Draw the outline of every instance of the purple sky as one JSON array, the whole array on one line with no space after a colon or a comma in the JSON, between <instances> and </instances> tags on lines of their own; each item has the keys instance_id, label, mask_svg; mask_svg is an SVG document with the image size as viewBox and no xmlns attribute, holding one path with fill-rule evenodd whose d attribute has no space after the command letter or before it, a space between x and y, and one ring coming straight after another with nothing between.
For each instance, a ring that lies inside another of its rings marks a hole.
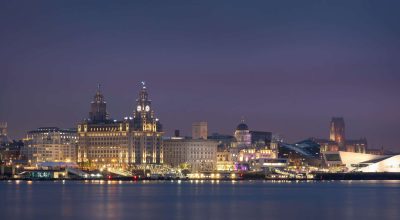
<instances>
[{"instance_id":1,"label":"purple sky","mask_svg":"<svg viewBox=\"0 0 400 220\"><path fill-rule=\"evenodd\" d=\"M383 146L395 150L400 150L400 27L399 1L332 1L328 0L300 1L226 1L170 2L144 1L99 1L88 3L81 1L1 1L0 9L0 120L9 122L9 133L12 138L21 138L28 130L44 126L73 127L88 114L90 101L95 92L97 83L101 83L111 116L118 119L132 114L141 81L146 80L156 114L161 119L168 136L175 129L181 129L183 134L189 134L191 123L198 120L209 121L209 131L231 134L243 115L246 119L250 129L271 131L282 134L289 142L296 141L312 136L328 138L329 119L333 116L344 116L348 138L367 137L371 147Z\"/></svg>"}]
</instances>

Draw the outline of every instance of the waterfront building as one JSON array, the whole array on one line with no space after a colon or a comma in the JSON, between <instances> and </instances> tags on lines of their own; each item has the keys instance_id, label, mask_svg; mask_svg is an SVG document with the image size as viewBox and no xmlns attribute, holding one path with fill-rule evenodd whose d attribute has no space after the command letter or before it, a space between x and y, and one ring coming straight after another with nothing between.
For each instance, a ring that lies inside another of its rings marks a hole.
<instances>
[{"instance_id":1,"label":"waterfront building","mask_svg":"<svg viewBox=\"0 0 400 220\"><path fill-rule=\"evenodd\" d=\"M165 164L169 165L173 167L187 166L192 173L199 172L210 172L216 170L217 158L217 148L218 142L212 140L194 139L173 139L169 140L164 140L164 154Z\"/></svg>"},{"instance_id":2,"label":"waterfront building","mask_svg":"<svg viewBox=\"0 0 400 220\"><path fill-rule=\"evenodd\" d=\"M330 124L330 139L331 141L335 141L341 148L344 147L346 139L345 138L345 126L344 119L341 117L333 117Z\"/></svg>"},{"instance_id":3,"label":"waterfront building","mask_svg":"<svg viewBox=\"0 0 400 220\"><path fill-rule=\"evenodd\" d=\"M24 144L21 151L23 156L27 159L30 164L35 164L39 162L75 162L77 158L77 131L74 129L62 129L55 127L43 127L32 131L28 132L25 139L23 140Z\"/></svg>"},{"instance_id":4,"label":"waterfront building","mask_svg":"<svg viewBox=\"0 0 400 220\"><path fill-rule=\"evenodd\" d=\"M216 166L217 171L234 171L235 168L234 163L231 152L227 150L222 150L224 151L217 151L217 161Z\"/></svg>"},{"instance_id":5,"label":"waterfront building","mask_svg":"<svg viewBox=\"0 0 400 220\"><path fill-rule=\"evenodd\" d=\"M238 162L248 162L251 160L262 158L269 158L274 159L272 158L277 158L277 153L273 151L270 149L264 148L266 149L259 149L251 148L249 149L243 149L238 152Z\"/></svg>"},{"instance_id":6,"label":"waterfront building","mask_svg":"<svg viewBox=\"0 0 400 220\"><path fill-rule=\"evenodd\" d=\"M323 153L324 160L325 164L328 168L333 169L338 167L343 169L339 171L354 172L371 172L375 173L380 172L391 172L400 173L400 155L378 155L362 153L348 152L341 151L337 152L327 152Z\"/></svg>"},{"instance_id":7,"label":"waterfront building","mask_svg":"<svg viewBox=\"0 0 400 220\"><path fill-rule=\"evenodd\" d=\"M120 121L109 119L106 104L104 97L99 89L96 93L94 100L91 104L91 110L89 114L89 118L78 125L79 141L78 161L82 166L90 168L119 168L126 169L142 165L159 165L163 163L163 145L162 138L163 134L161 124L155 115L151 105L151 101L148 96L146 85L143 83L137 100L135 109L133 113L133 117L126 117Z\"/></svg>"},{"instance_id":8,"label":"waterfront building","mask_svg":"<svg viewBox=\"0 0 400 220\"><path fill-rule=\"evenodd\" d=\"M134 122L134 127L132 133L133 140L129 152L130 163L135 164L156 164L158 165L163 164L163 134L162 125L159 120L155 115L154 111L152 107L152 102L149 98L146 86L144 82L142 82L142 87L139 93L139 97L136 101L136 108L134 112L133 118Z\"/></svg>"},{"instance_id":9,"label":"waterfront building","mask_svg":"<svg viewBox=\"0 0 400 220\"><path fill-rule=\"evenodd\" d=\"M251 146L251 135L248 127L247 124L246 125L243 119L240 124L237 127L234 133L234 137L236 138L236 147L240 149L247 148Z\"/></svg>"},{"instance_id":10,"label":"waterfront building","mask_svg":"<svg viewBox=\"0 0 400 220\"><path fill-rule=\"evenodd\" d=\"M110 120L107 111L107 105L104 96L99 87L98 87L90 107L89 117L82 122L78 124L78 162L81 167L88 168L124 167L127 167L129 160L128 161L129 133L133 123L132 120L116 121Z\"/></svg>"},{"instance_id":11,"label":"waterfront building","mask_svg":"<svg viewBox=\"0 0 400 220\"><path fill-rule=\"evenodd\" d=\"M251 171L262 171L267 172L271 171L275 169L283 169L287 167L289 165L288 160L289 159L279 158L281 159L275 158L259 158L257 159L251 159L249 162L249 167Z\"/></svg>"},{"instance_id":12,"label":"waterfront building","mask_svg":"<svg viewBox=\"0 0 400 220\"><path fill-rule=\"evenodd\" d=\"M294 144L283 143L283 142L279 143L278 158L286 158L291 165L299 167L305 166L309 166L320 167L321 163L320 145L311 139L306 139L308 140L301 141Z\"/></svg>"},{"instance_id":13,"label":"waterfront building","mask_svg":"<svg viewBox=\"0 0 400 220\"><path fill-rule=\"evenodd\" d=\"M192 125L192 139L207 139L208 133L208 126L207 122L194 122Z\"/></svg>"},{"instance_id":14,"label":"waterfront building","mask_svg":"<svg viewBox=\"0 0 400 220\"><path fill-rule=\"evenodd\" d=\"M21 151L24 144L21 140L19 141L14 141L7 143L3 146L0 146L0 164L11 165L19 165L24 164L27 162L23 157L21 154Z\"/></svg>"}]
</instances>

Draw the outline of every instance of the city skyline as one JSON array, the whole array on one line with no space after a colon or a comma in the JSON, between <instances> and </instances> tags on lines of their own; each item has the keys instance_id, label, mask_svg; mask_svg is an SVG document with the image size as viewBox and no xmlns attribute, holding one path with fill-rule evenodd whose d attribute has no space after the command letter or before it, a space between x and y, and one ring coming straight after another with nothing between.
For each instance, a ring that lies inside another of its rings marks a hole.
<instances>
[{"instance_id":1,"label":"city skyline","mask_svg":"<svg viewBox=\"0 0 400 220\"><path fill-rule=\"evenodd\" d=\"M133 112L137 111L135 103L133 108L132 113L121 117L115 117L104 109L104 117L108 117L109 120L115 120L120 121L127 117L129 118L133 116ZM312 138L324 138L329 139L329 127L328 126L324 132L328 134L319 136L315 135L311 135L302 137L296 140L292 140L291 142L298 141L303 139ZM95 100L100 93L103 100L107 103L107 99L105 94L103 93L101 85L97 84L95 95ZM234 128L232 128L232 132L229 133L229 128L225 128L224 130L228 130L226 133L218 131L214 131L212 130L208 132L210 135L214 133L233 135ZM192 128L184 129L183 136L191 136ZM145 81L140 81L137 85L138 88L142 88L142 87L147 89L147 86L145 85ZM173 136L176 129L183 131L178 128L173 129L175 130L167 130L167 136ZM240 120L241 121L237 121L235 126L240 123L247 122L246 117L242 116ZM291 140L286 138L285 134L273 131L273 133L279 135L283 138L285 138L285 141ZM59 126L54 124L50 124L45 126L39 126L30 130L42 127L55 127ZM87 115L82 118L81 121L84 121L88 120L92 117L89 111L89 118ZM67 128L71 128L75 129L80 122L79 120L74 126L66 127ZM263 128L255 129L251 128L253 130L266 130ZM18 140L24 138L26 134L23 137L15 139ZM371 146L373 148L380 147L382 146ZM392 149L396 150L396 148L386 148L388 149ZM366 138L364 135L359 138ZM193 121L193 123L198 123L200 122ZM91 113L93 110L93 106L91 108ZM93 102L87 102L93 104ZM107 108L110 108L109 104ZM336 117L331 117L334 119ZM25 131L25 133L29 130ZM151 94L150 97L151 101ZM137 103L137 98L136 101ZM11 138L14 139L16 138Z\"/></svg>"},{"instance_id":2,"label":"city skyline","mask_svg":"<svg viewBox=\"0 0 400 220\"><path fill-rule=\"evenodd\" d=\"M175 129L181 130L183 135L189 135L192 121L208 121L210 133L232 134L243 115L251 129L272 131L283 135L291 143L311 136L329 138L329 120L337 115L346 119L346 136L353 138L367 137L370 146L398 150L398 128L400 124L400 87L399 63L400 29L397 24L399 3L322 2L317 1L282 3L254 2L243 7L243 2L232 1L230 5L205 1L201 3L170 4L160 2L115 4L103 2L93 6L88 3L71 3L70 8L59 2L27 3L23 6L10 2L1 2L0 13L4 35L0 35L0 74L0 121L8 121L8 132L11 138L18 139L24 137L27 131L44 126L73 127L86 116L89 110L87 106L99 82L102 86L111 117L118 119L131 115L135 108L136 92L139 82L143 80L148 83L154 105L168 135L172 135Z\"/></svg>"}]
</instances>

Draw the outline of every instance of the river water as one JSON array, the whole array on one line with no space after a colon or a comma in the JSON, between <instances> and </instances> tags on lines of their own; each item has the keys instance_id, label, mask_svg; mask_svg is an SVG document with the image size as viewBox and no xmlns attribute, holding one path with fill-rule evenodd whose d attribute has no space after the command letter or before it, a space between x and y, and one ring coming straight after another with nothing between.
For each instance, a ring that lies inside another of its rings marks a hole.
<instances>
[{"instance_id":1,"label":"river water","mask_svg":"<svg viewBox=\"0 0 400 220\"><path fill-rule=\"evenodd\" d=\"M322 219L354 219L358 220L375 219L400 219L400 181L347 181L313 182L279 182L257 181L165 181L131 182L109 181L75 181L43 182L21 181L0 181L0 219L6 220L17 219L50 220L77 219L195 219L203 220L210 219L239 219L243 220L258 219L295 219L299 220Z\"/></svg>"}]
</instances>

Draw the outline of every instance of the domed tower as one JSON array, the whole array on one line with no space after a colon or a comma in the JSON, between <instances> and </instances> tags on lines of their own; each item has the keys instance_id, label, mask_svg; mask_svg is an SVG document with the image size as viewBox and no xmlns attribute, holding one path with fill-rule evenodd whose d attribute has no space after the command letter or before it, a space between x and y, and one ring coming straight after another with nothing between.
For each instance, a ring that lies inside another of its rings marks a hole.
<instances>
[{"instance_id":1,"label":"domed tower","mask_svg":"<svg viewBox=\"0 0 400 220\"><path fill-rule=\"evenodd\" d=\"M234 134L235 137L237 142L237 147L240 148L246 148L251 146L251 135L248 127L247 124L246 125L243 119L242 119L241 123L238 125Z\"/></svg>"}]
</instances>

